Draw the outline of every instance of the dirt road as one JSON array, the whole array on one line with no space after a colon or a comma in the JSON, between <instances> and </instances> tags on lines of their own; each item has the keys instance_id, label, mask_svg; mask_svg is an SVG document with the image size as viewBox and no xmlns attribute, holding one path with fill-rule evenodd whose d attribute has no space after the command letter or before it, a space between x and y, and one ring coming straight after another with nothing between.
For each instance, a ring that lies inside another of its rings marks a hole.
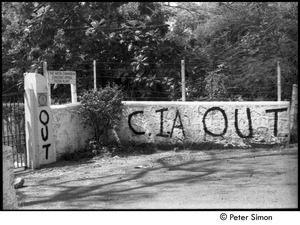
<instances>
[{"instance_id":1,"label":"dirt road","mask_svg":"<svg viewBox=\"0 0 300 225\"><path fill-rule=\"evenodd\" d=\"M171 151L145 155L96 159L92 159L81 162L59 162L35 171L26 171L15 176L25 178L25 187L17 190L19 209L50 209L54 210L65 209L206 209L267 209L296 208L298 204L298 145L291 148L215 150L201 151L200 150L175 152Z\"/></svg>"}]
</instances>

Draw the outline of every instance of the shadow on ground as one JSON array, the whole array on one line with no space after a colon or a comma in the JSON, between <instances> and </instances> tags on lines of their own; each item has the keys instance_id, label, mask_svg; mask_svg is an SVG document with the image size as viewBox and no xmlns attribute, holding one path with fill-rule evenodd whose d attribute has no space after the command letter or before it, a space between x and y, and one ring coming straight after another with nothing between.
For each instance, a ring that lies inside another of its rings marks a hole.
<instances>
[{"instance_id":1,"label":"shadow on ground","mask_svg":"<svg viewBox=\"0 0 300 225\"><path fill-rule=\"evenodd\" d=\"M180 153L153 160L147 168L124 167L120 170L104 176L98 176L91 166L90 171L86 171L86 176L77 176L61 181L60 177L50 177L42 179L36 184L19 190L18 193L21 202L21 207L28 207L38 205L49 204L54 210L56 204L63 202L64 206L63 209L76 207L96 208L99 203L104 205L111 202L111 204L124 204L151 198L155 197L161 189L168 189L169 193L173 191L172 187L180 185L183 186L194 184L215 184L226 179L249 178L261 174L261 169L256 166L257 158L289 155L293 155L297 158L297 151L293 152L265 152L257 155L258 151L252 152L248 154L239 156L225 157L221 158L212 152L208 152L209 158L202 159L194 154L182 155ZM50 189L53 191L51 195L39 195L39 198L32 198L35 192L43 192L44 188ZM75 164L71 163L66 166L76 166L77 170L81 166L90 164L92 165L94 160ZM276 172L269 170L268 176L276 175ZM226 172L226 176L220 175L219 171ZM265 167L270 166L271 163L265 163ZM50 170L49 165L43 169ZM60 166L59 162L55 166ZM52 180L51 184L48 180ZM250 181L247 185L251 185ZM28 193L27 189L31 189Z\"/></svg>"}]
</instances>

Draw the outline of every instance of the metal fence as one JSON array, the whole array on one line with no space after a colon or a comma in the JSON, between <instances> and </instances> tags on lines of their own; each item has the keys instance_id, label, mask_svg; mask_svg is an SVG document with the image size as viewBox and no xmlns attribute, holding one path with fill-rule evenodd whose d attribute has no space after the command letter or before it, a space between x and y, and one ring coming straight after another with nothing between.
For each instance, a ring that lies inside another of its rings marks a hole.
<instances>
[{"instance_id":1,"label":"metal fence","mask_svg":"<svg viewBox=\"0 0 300 225\"><path fill-rule=\"evenodd\" d=\"M180 61L175 63L165 63L157 65L159 63L148 63L146 69L151 67L151 71L141 75L135 71L133 74L131 66L127 63L109 62L102 62L95 59L95 63L88 61L75 66L64 64L48 64L48 70L71 70L76 71L77 77L76 76L77 95L80 96L83 90L93 89L96 82L97 88L104 87L109 83L115 83L119 85L124 92L124 100L133 101L182 101L182 88L183 84L182 77L183 71L185 71L185 83L184 87L186 96L186 101L276 101L278 98L278 92L286 93L281 97L283 101L290 100L290 94L292 90L291 82L285 80L283 75L281 79L281 84L282 88L278 88L278 81L276 69L274 65L274 76L267 80L263 77L250 87L241 82L242 78L239 74L226 76L221 73L206 74L199 63L185 60L184 70ZM51 104L63 104L71 102L71 93L70 86L61 84L56 85L51 84L51 96L52 100Z\"/></svg>"},{"instance_id":2,"label":"metal fence","mask_svg":"<svg viewBox=\"0 0 300 225\"><path fill-rule=\"evenodd\" d=\"M13 154L14 166L16 168L27 168L26 142L25 129L25 123L24 100L24 93L20 92L18 93L14 93L10 94L2 95L2 141L3 145L11 146L13 150Z\"/></svg>"}]
</instances>

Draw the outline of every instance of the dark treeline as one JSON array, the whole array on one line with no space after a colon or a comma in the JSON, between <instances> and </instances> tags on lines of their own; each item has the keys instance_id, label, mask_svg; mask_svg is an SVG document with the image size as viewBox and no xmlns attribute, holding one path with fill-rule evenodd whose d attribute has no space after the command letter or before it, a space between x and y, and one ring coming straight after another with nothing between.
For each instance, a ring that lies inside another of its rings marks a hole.
<instances>
[{"instance_id":1,"label":"dark treeline","mask_svg":"<svg viewBox=\"0 0 300 225\"><path fill-rule=\"evenodd\" d=\"M99 86L105 87L111 81L122 86L128 100L179 100L181 96L180 77L180 60L185 59L186 64L187 100L235 100L239 98L246 100L276 100L277 92L277 62L280 62L282 78L282 100L290 100L293 84L298 83L298 2L230 2L222 3L214 2L194 3L186 2L175 5L157 2L2 2L2 87L3 93L17 92L23 89L23 73L37 70L42 74L42 62L47 61L49 70L73 70L77 72L77 87L79 94L84 89L92 88L93 60L97 60L97 72L101 73L101 79L97 80ZM55 92L63 97L66 88L58 86Z\"/></svg>"}]
</instances>

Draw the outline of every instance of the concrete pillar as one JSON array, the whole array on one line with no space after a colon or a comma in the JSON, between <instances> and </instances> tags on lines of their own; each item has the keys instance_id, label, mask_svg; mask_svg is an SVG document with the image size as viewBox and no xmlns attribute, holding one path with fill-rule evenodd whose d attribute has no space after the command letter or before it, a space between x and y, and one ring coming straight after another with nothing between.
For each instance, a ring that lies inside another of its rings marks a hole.
<instances>
[{"instance_id":1,"label":"concrete pillar","mask_svg":"<svg viewBox=\"0 0 300 225\"><path fill-rule=\"evenodd\" d=\"M6 210L13 210L18 208L16 193L16 192L14 188L14 174L13 155L13 151L11 147L3 145L2 153L3 171L3 176L2 180L3 186L3 209Z\"/></svg>"},{"instance_id":2,"label":"concrete pillar","mask_svg":"<svg viewBox=\"0 0 300 225\"><path fill-rule=\"evenodd\" d=\"M298 141L298 85L294 83L292 91L292 95L290 111L290 127L289 138L289 142L293 143L297 143Z\"/></svg>"},{"instance_id":3,"label":"concrete pillar","mask_svg":"<svg viewBox=\"0 0 300 225\"><path fill-rule=\"evenodd\" d=\"M50 107L48 92L48 88L45 77L39 74L35 73L26 73L25 76L24 86L25 90L25 113L26 135L26 139L27 157L28 167L32 169L37 169L42 165L51 163L56 161L56 154L54 146L53 138L52 119L52 113Z\"/></svg>"}]
</instances>

